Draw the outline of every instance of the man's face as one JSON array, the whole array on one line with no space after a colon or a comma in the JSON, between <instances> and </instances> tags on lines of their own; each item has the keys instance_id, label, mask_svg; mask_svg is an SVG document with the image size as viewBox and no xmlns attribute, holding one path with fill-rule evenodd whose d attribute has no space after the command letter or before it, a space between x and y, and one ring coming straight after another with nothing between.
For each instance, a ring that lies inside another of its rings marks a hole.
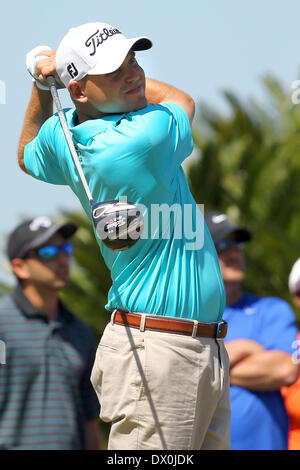
<instances>
[{"instance_id":1,"label":"man's face","mask_svg":"<svg viewBox=\"0 0 300 470\"><path fill-rule=\"evenodd\" d=\"M42 287L51 291L58 291L66 286L69 280L70 272L70 257L60 250L59 254L55 258L47 260L41 260L36 254L36 250L33 250L26 259L22 260L22 264L21 269L22 269L21 278L28 283L38 287ZM53 245L56 246L61 246L66 240L59 233L55 233L43 246Z\"/></svg>"},{"instance_id":2,"label":"man's face","mask_svg":"<svg viewBox=\"0 0 300 470\"><path fill-rule=\"evenodd\" d=\"M229 236L223 241L229 241L228 247L224 251L220 251L217 249L220 266L222 275L224 282L239 282L243 281L245 273L245 266L243 250L243 244L234 244L235 240L233 236ZM230 243L233 242L233 244Z\"/></svg>"},{"instance_id":3,"label":"man's face","mask_svg":"<svg viewBox=\"0 0 300 470\"><path fill-rule=\"evenodd\" d=\"M106 114L111 113L120 113L134 111L141 109L147 105L147 101L145 95L145 75L143 70L139 65L136 60L134 51L130 51L122 64L115 72L103 75L88 75L83 81L84 92L88 98L88 104L90 111L95 113L95 117L100 113Z\"/></svg>"}]
</instances>

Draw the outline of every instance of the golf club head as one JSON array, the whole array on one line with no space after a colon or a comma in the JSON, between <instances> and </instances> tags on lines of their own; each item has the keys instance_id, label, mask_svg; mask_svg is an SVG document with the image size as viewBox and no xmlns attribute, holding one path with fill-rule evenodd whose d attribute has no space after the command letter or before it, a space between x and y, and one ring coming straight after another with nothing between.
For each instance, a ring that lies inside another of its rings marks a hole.
<instances>
[{"instance_id":1,"label":"golf club head","mask_svg":"<svg viewBox=\"0 0 300 470\"><path fill-rule=\"evenodd\" d=\"M143 216L137 206L131 203L118 200L113 200L100 203L93 203L92 208L92 217L96 232L98 236L108 248L114 251L121 251L126 250L133 246L139 239L142 233L144 225Z\"/></svg>"}]
</instances>

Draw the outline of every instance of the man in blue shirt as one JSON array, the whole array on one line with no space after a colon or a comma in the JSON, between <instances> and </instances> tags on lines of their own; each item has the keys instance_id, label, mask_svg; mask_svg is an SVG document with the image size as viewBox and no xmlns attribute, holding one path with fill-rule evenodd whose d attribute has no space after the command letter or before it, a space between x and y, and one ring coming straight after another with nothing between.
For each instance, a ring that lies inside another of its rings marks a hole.
<instances>
[{"instance_id":1,"label":"man in blue shirt","mask_svg":"<svg viewBox=\"0 0 300 470\"><path fill-rule=\"evenodd\" d=\"M55 73L62 86L67 87L76 108L64 112L94 201L114 200L125 196L131 202L144 208L145 230L137 243L127 251L115 252L109 250L95 234L103 257L111 272L112 283L106 308L112 312L111 322L107 326L100 342L91 378L101 403L101 418L112 423L109 444L110 449L221 449L229 447L229 407L228 360L223 341L227 328L222 319L225 303L224 288L215 249L202 215L191 194L181 164L191 153L193 146L190 126L194 115L194 102L189 95L169 85L147 78L135 57L135 51L149 49L153 43L147 38L126 39L118 29L103 23L89 23L72 29L62 40L57 50L39 50L37 54L47 58L36 60L35 80L19 144L19 162L22 169L38 179L55 184L69 185L79 198L86 213L90 217L89 203L78 177L57 116L52 116L52 102L49 90L45 89L45 76ZM160 224L160 213L164 221Z\"/></svg>"},{"instance_id":2,"label":"man in blue shirt","mask_svg":"<svg viewBox=\"0 0 300 470\"><path fill-rule=\"evenodd\" d=\"M226 292L226 305L224 316L229 326L226 342L226 347L230 360L230 375L231 385L230 389L232 417L231 422L231 450L287 450L288 426L288 419L280 389L283 385L290 385L297 379L298 367L293 358L297 329L295 315L287 302L275 297L261 297L243 292L242 286L245 270L243 251L243 243L251 241L251 234L246 228L235 226L225 215L215 211L210 211L205 214L206 221L217 249Z\"/></svg>"}]
</instances>

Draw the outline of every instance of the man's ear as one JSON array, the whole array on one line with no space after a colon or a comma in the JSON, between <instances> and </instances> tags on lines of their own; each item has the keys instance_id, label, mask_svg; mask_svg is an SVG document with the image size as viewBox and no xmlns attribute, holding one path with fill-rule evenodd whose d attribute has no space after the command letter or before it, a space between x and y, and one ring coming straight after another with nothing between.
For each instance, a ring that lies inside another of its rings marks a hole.
<instances>
[{"instance_id":1,"label":"man's ear","mask_svg":"<svg viewBox=\"0 0 300 470\"><path fill-rule=\"evenodd\" d=\"M18 258L16 258L11 261L11 263L12 269L15 275L20 279L24 280L29 278L29 273L27 267L26 261L24 259Z\"/></svg>"},{"instance_id":2,"label":"man's ear","mask_svg":"<svg viewBox=\"0 0 300 470\"><path fill-rule=\"evenodd\" d=\"M85 93L84 88L84 87L81 81L80 81L73 80L69 82L68 87L69 92L71 97L74 102L85 103L89 100L88 99Z\"/></svg>"}]
</instances>

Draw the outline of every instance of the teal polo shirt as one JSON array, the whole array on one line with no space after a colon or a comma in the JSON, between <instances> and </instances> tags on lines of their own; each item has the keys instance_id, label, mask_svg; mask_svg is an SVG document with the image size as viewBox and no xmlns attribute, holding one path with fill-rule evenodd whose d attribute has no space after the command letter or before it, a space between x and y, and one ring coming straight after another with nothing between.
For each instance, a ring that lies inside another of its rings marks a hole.
<instances>
[{"instance_id":1,"label":"teal polo shirt","mask_svg":"<svg viewBox=\"0 0 300 470\"><path fill-rule=\"evenodd\" d=\"M193 144L190 125L187 115L179 105L172 103L165 103L157 105L151 104L140 110L119 115L109 115L100 119L90 120L75 126L76 111L70 108L64 112L77 150L82 167L95 202L101 202L125 197L131 202L142 207L146 226L140 240L128 250L121 252L114 252L106 248L96 235L102 255L111 273L112 283L106 308L111 311L115 308L131 311L193 319L207 322L221 320L225 304L224 288L216 252L201 212L191 194L181 163L192 152ZM88 217L91 218L89 202L78 176L57 115L54 115L44 123L37 137L25 147L24 161L27 171L34 177L52 184L68 185L78 197ZM166 211L172 207L168 218Z\"/></svg>"}]
</instances>

